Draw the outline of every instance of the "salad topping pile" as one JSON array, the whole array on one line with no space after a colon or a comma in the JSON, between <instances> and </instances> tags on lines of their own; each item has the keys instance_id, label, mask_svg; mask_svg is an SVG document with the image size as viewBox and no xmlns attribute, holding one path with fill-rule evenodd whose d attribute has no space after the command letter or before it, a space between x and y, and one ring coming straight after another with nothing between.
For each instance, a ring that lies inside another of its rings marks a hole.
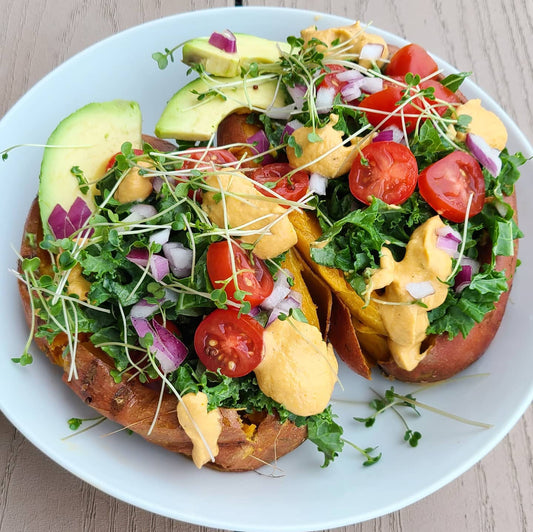
<instances>
[{"instance_id":1,"label":"salad topping pile","mask_svg":"<svg viewBox=\"0 0 533 532\"><path fill-rule=\"evenodd\" d=\"M85 338L112 358L114 380L133 379L179 398L178 420L194 443L194 462L199 466L216 457L221 426L219 408L235 409L247 413L266 412L305 427L328 464L343 448L342 432L328 406L339 370L332 346L324 338L324 322L302 274L307 257L324 269L328 284L337 283L345 305L356 310L354 325L366 353L378 361L390 356L403 369L412 370L426 354L424 341L430 334L467 335L508 288L506 272L495 269L497 255L513 255L520 232L506 197L511 195L524 156L506 152L507 134L503 123L478 100L467 101L457 90L469 73L443 75L429 53L414 43L392 52L385 41L359 24L325 30L307 28L298 36L251 53L250 38L227 31L183 45L184 60L199 77L172 98L155 131L178 140L173 151L155 150L148 140L125 138L119 153L106 155L103 168L90 174L81 166L68 167L78 195L72 204L58 203L43 216L44 238L31 244L49 252L52 266L43 269L34 259L22 260L20 279L34 294L34 333L52 344L65 336L70 379L76 379L76 344ZM176 49L153 54L161 69L173 60ZM271 91L267 106L255 103L265 90ZM254 423L245 426L250 438L254 438ZM179 133L184 123L190 124L188 136ZM182 119L168 125L167 114ZM211 135L213 119L220 133ZM32 361L26 351L20 362Z\"/></svg>"}]
</instances>

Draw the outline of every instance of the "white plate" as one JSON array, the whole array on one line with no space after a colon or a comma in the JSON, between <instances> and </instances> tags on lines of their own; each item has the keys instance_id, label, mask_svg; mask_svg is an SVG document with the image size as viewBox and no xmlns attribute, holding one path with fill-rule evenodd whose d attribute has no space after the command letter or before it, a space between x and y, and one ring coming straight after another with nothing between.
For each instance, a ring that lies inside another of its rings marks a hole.
<instances>
[{"instance_id":1,"label":"white plate","mask_svg":"<svg viewBox=\"0 0 533 532\"><path fill-rule=\"evenodd\" d=\"M413 428L424 433L418 449L412 449L402 441L403 427L393 412L379 419L374 427L369 430L354 422L351 417L367 415L365 404L374 397L367 382L342 368L341 378L345 391L336 390L334 409L344 427L346 438L363 447L379 445L384 457L378 464L365 469L358 454L347 446L342 456L326 469L321 469L321 456L309 442L278 462L285 475L280 479L254 473L224 474L205 469L198 471L189 461L122 432L108 437L100 437L117 428L109 422L64 442L60 439L70 433L65 421L71 417L91 417L92 413L60 381L61 373L34 349L35 361L29 368L15 365L9 359L22 351L27 334L14 277L6 271L16 263L10 244L19 245L26 212L37 189L41 149L26 148L11 153L8 160L0 165L0 178L10 191L0 197L2 217L0 287L5 305L0 327L3 346L0 361L0 406L7 417L32 442L63 467L94 486L118 498L155 513L201 525L238 530L312 530L337 527L384 515L414 502L452 481L488 453L509 431L528 406L533 396L533 318L528 281L533 275L532 238L522 240L519 254L524 264L519 268L503 325L487 354L464 374L489 374L446 384L420 393L418 399L443 409L495 425L487 431L424 412L420 419L408 417ZM140 101L144 116L144 132L151 132L168 98L184 83L186 68L178 62L160 72L150 54L181 41L220 29L220 19L231 20L232 30L281 40L314 23L323 28L351 22L328 14L316 19L316 13L278 8L233 9L230 15L217 9L184 14L145 24L102 41L65 63L37 84L12 109L0 123L0 149L19 143L44 143L56 124L71 112L89 102L122 98ZM480 96L486 106L500 114L509 130L509 148L531 156L533 149L504 112L482 91L467 81L463 90L468 97ZM521 227L527 235L533 230L533 213L524 199L533 196L533 180L524 178L518 186ZM377 375L371 386L384 392L391 384ZM401 39L376 29L392 44L403 44ZM412 391L414 387L396 384L397 390ZM530 162L522 173L532 173Z\"/></svg>"}]
</instances>

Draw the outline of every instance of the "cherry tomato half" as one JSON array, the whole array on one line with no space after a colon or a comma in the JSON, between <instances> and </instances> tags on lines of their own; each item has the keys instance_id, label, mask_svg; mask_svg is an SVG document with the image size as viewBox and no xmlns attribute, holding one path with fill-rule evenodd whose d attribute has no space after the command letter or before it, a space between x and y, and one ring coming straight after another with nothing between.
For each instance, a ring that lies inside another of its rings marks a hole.
<instances>
[{"instance_id":1,"label":"cherry tomato half","mask_svg":"<svg viewBox=\"0 0 533 532\"><path fill-rule=\"evenodd\" d=\"M337 74L347 71L347 69L340 65L333 64L328 66L329 72L323 71L324 77L317 89L324 88L334 88L336 92L334 94L338 94L341 90L347 83L347 82L338 81Z\"/></svg>"},{"instance_id":2,"label":"cherry tomato half","mask_svg":"<svg viewBox=\"0 0 533 532\"><path fill-rule=\"evenodd\" d=\"M188 159L183 162L183 169L191 169L204 170L212 168L212 164L219 165L237 161L237 159L230 151L223 149L208 149L204 150L201 148L190 148L183 152L185 157Z\"/></svg>"},{"instance_id":3,"label":"cherry tomato half","mask_svg":"<svg viewBox=\"0 0 533 532\"><path fill-rule=\"evenodd\" d=\"M366 204L370 203L372 195L389 204L399 205L409 198L416 186L418 174L417 162L413 154L406 146L390 141L370 143L362 151L362 155L366 160L366 164L360 155L353 163L349 176L349 183L350 189L355 198Z\"/></svg>"},{"instance_id":4,"label":"cherry tomato half","mask_svg":"<svg viewBox=\"0 0 533 532\"><path fill-rule=\"evenodd\" d=\"M309 187L309 175L306 171L300 170L288 177L285 177L294 169L287 163L272 163L254 170L251 177L255 181L269 187L281 196L290 201L297 201L303 197L307 192ZM273 197L275 196L259 186L255 188L264 195Z\"/></svg>"},{"instance_id":5,"label":"cherry tomato half","mask_svg":"<svg viewBox=\"0 0 533 532\"><path fill-rule=\"evenodd\" d=\"M479 164L470 154L460 151L455 151L423 170L419 176L418 183L420 194L435 211L450 221L459 223L465 220L467 206L471 193L473 196L469 216L471 217L479 213L483 209L485 194L485 184L483 175Z\"/></svg>"},{"instance_id":6,"label":"cherry tomato half","mask_svg":"<svg viewBox=\"0 0 533 532\"><path fill-rule=\"evenodd\" d=\"M403 131L403 124L402 113L398 111L399 107L397 104L403 96L404 88L390 82L386 82L384 89L368 96L361 102L360 106L365 112L369 121L373 127L378 127L381 129L394 125ZM420 97L413 100L413 104L409 103L402 107L405 122L406 130L408 134L414 131L419 117L426 105L430 106L434 106L439 115L443 115L449 107L445 104L437 105L439 100L443 100L450 103L460 103L459 97L436 80L428 80L420 84L420 89L425 89L433 87L435 99L424 98L425 102Z\"/></svg>"},{"instance_id":7,"label":"cherry tomato half","mask_svg":"<svg viewBox=\"0 0 533 532\"><path fill-rule=\"evenodd\" d=\"M111 157L106 166L105 172L106 170L106 172L112 168L116 162L116 157L122 153L123 152L117 152ZM134 154L138 156L144 154L144 151L141 149L133 149Z\"/></svg>"},{"instance_id":8,"label":"cherry tomato half","mask_svg":"<svg viewBox=\"0 0 533 532\"><path fill-rule=\"evenodd\" d=\"M271 294L274 284L272 276L262 260L254 256L253 265L247 253L240 247L232 242L232 247L238 287L232 279L233 271L229 241L213 242L209 247L207 253L207 272L214 289L224 288L228 299L237 303L234 292L239 289L249 293L243 298L254 307L260 304Z\"/></svg>"},{"instance_id":9,"label":"cherry tomato half","mask_svg":"<svg viewBox=\"0 0 533 532\"><path fill-rule=\"evenodd\" d=\"M195 332L194 345L198 357L208 370L213 371L220 369L221 373L229 377L241 377L253 371L261 361L263 348L263 329L260 324L247 314L239 316L237 310L229 309L217 309L207 316L200 324Z\"/></svg>"},{"instance_id":10,"label":"cherry tomato half","mask_svg":"<svg viewBox=\"0 0 533 532\"><path fill-rule=\"evenodd\" d=\"M386 70L387 75L392 77L397 76L404 78L407 73L418 74L421 78L425 78L438 70L438 66L424 48L416 44L409 44L399 49L391 58Z\"/></svg>"}]
</instances>

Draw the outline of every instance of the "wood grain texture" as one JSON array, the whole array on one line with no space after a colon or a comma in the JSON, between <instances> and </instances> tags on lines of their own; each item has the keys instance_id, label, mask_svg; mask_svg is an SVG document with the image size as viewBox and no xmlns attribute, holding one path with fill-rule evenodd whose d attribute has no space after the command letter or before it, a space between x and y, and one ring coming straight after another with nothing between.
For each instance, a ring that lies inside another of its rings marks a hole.
<instances>
[{"instance_id":1,"label":"wood grain texture","mask_svg":"<svg viewBox=\"0 0 533 532\"><path fill-rule=\"evenodd\" d=\"M244 5L272 5L315 10L373 22L380 27L419 43L462 70L473 70L474 80L501 104L529 139L533 139L533 4L530 0L472 0L468 2L457 0L282 0L265 2L245 0ZM16 102L18 98L50 70L85 47L109 35L142 22L179 12L234 4L228 0L70 0L0 0L0 117ZM207 532L215 530L174 521L133 507L101 492L66 472L30 444L4 417L0 415L0 532L154 531ZM533 531L533 410L531 406L509 435L485 458L455 481L425 499L402 510L372 521L336 529L345 532L389 531L393 532L424 531L444 532Z\"/></svg>"}]
</instances>

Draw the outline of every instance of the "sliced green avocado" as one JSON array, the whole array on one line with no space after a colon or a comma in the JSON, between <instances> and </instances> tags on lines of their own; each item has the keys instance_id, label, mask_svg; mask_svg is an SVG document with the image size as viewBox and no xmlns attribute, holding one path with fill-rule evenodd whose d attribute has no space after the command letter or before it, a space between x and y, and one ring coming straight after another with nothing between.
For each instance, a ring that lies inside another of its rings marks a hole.
<instances>
[{"instance_id":1,"label":"sliced green avocado","mask_svg":"<svg viewBox=\"0 0 533 532\"><path fill-rule=\"evenodd\" d=\"M168 103L156 125L155 132L158 137L185 140L209 140L216 131L219 124L225 117L234 112L243 109L266 110L269 106L280 107L285 106L285 96L279 87L276 79L260 80L254 79L246 81L239 77L233 78L219 78L211 77L212 85L201 78L192 81L177 92ZM207 95L202 99L198 99L200 95L210 91L214 87L224 95L216 94Z\"/></svg>"},{"instance_id":2,"label":"sliced green avocado","mask_svg":"<svg viewBox=\"0 0 533 532\"><path fill-rule=\"evenodd\" d=\"M182 51L182 60L186 65L201 64L207 72L215 76L232 77L240 75L240 67L247 67L252 63L274 63L280 58L280 50L290 52L290 46L286 43L273 41L247 34L235 34L237 51L233 53L225 52L210 44L207 37L193 39L184 43Z\"/></svg>"},{"instance_id":3,"label":"sliced green avocado","mask_svg":"<svg viewBox=\"0 0 533 532\"><path fill-rule=\"evenodd\" d=\"M55 206L59 203L67 212L77 197L81 197L91 209L95 209L94 196L96 189L95 183L103 177L108 162L115 153L119 152L123 143L127 141L131 142L134 148L140 148L142 144L142 123L139 105L135 102L118 100L88 104L61 121L49 138L44 153L41 166L39 192L39 203L42 221L46 232L49 232L48 219ZM85 194L80 191L78 180L70 170L74 167L79 167L85 179L91 185Z\"/></svg>"}]
</instances>

